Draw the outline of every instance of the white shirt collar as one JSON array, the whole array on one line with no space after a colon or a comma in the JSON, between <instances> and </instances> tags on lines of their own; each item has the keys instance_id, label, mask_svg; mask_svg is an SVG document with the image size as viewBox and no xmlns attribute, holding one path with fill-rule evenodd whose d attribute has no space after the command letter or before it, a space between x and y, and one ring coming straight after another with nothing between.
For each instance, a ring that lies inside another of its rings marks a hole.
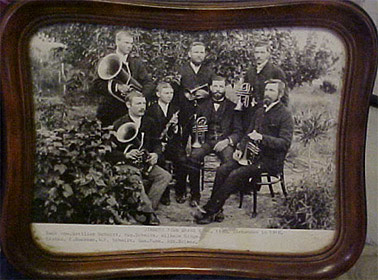
<instances>
[{"instance_id":1,"label":"white shirt collar","mask_svg":"<svg viewBox=\"0 0 378 280\"><path fill-rule=\"evenodd\" d=\"M273 108L274 106L280 102L280 100L278 100L274 102L269 105L265 108L265 112L267 112Z\"/></svg>"},{"instance_id":2,"label":"white shirt collar","mask_svg":"<svg viewBox=\"0 0 378 280\"><path fill-rule=\"evenodd\" d=\"M169 104L167 104L163 102L162 102L159 98L158 103L163 112L165 116L166 117L167 117L168 109Z\"/></svg>"},{"instance_id":3,"label":"white shirt collar","mask_svg":"<svg viewBox=\"0 0 378 280\"><path fill-rule=\"evenodd\" d=\"M257 74L259 74L263 69L268 62L270 60L268 59L266 60L262 63L259 65L257 65Z\"/></svg>"},{"instance_id":4,"label":"white shirt collar","mask_svg":"<svg viewBox=\"0 0 378 280\"><path fill-rule=\"evenodd\" d=\"M199 72L201 65L197 66L192 62L190 62L190 65L193 70L196 74Z\"/></svg>"}]
</instances>

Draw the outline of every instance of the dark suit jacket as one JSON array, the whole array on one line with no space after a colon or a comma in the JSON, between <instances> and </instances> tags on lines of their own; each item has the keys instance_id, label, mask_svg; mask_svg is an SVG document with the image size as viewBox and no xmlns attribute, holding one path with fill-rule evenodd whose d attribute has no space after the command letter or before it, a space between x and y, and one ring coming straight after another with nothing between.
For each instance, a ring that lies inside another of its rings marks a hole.
<instances>
[{"instance_id":1,"label":"dark suit jacket","mask_svg":"<svg viewBox=\"0 0 378 280\"><path fill-rule=\"evenodd\" d=\"M268 171L273 174L280 172L282 170L285 158L291 144L294 126L292 116L290 112L282 103L279 103L271 108L268 112L264 113L261 128L258 132L262 134L263 138L260 144L261 152L261 160ZM246 145L249 140L247 134L253 131L256 127L256 110L254 116L251 118L250 123L251 124L241 142L239 148L240 150L244 151Z\"/></svg>"},{"instance_id":2,"label":"dark suit jacket","mask_svg":"<svg viewBox=\"0 0 378 280\"><path fill-rule=\"evenodd\" d=\"M250 83L253 88L253 93L256 97L257 101L262 101L264 94L265 82L270 79L279 79L286 83L286 76L280 67L274 65L269 61L264 67L260 73L258 74L255 66L251 66L247 71L244 78L244 82ZM288 100L287 92L285 92L285 96L282 98L282 102L286 105Z\"/></svg>"},{"instance_id":3,"label":"dark suit jacket","mask_svg":"<svg viewBox=\"0 0 378 280\"><path fill-rule=\"evenodd\" d=\"M167 118L164 114L161 108L158 103L155 103L149 107L146 112L145 116L152 120L154 124L154 128L156 131L159 138L160 138L161 134L166 127L167 123L171 120L172 116L180 109L173 104L169 104L167 115ZM174 135L168 142L165 149L164 154L160 146L159 153L158 151L159 156L163 154L166 156L161 158L163 162L166 159L172 160L172 157L179 156L184 156L185 152L183 147L182 140L181 128L180 127L177 133L171 133L172 131L170 129L170 135Z\"/></svg>"},{"instance_id":4,"label":"dark suit jacket","mask_svg":"<svg viewBox=\"0 0 378 280\"><path fill-rule=\"evenodd\" d=\"M225 139L231 135L233 131L234 117L236 112L234 110L235 104L227 99L223 99L225 100L221 102L217 112L221 117L220 124L223 136L219 138L219 141ZM214 103L212 99L207 99L199 105L197 112L198 117L202 116L206 117L208 126L215 118L215 112Z\"/></svg>"},{"instance_id":5,"label":"dark suit jacket","mask_svg":"<svg viewBox=\"0 0 378 280\"><path fill-rule=\"evenodd\" d=\"M116 137L113 137L113 141L116 145L116 147L111 153L106 156L106 159L114 164L126 161L124 153L125 148L130 144L134 144L134 148L138 148L140 143L142 139L142 132L144 135L143 140L143 144L142 148L147 150L149 152L159 153L161 149L161 144L154 126L154 122L148 117L144 116L142 119L140 128L137 136L132 142L126 143L122 143L118 141ZM124 124L133 121L128 114L113 122L114 132L117 132L120 126Z\"/></svg>"},{"instance_id":6,"label":"dark suit jacket","mask_svg":"<svg viewBox=\"0 0 378 280\"><path fill-rule=\"evenodd\" d=\"M116 91L116 84L121 83L116 77L110 81L106 81L99 78L95 80L94 85L92 89L93 92L99 94L101 97L101 101L98 107L97 112L97 117L105 126L113 124L113 122L125 115L127 113L127 109L123 101L119 100L120 99L123 100L124 98L121 93ZM127 60L129 64L130 71L133 77L143 86L142 92L148 101L152 100L154 95L154 91L155 87L149 74L143 62L138 58L129 56ZM116 95L119 99L116 98L110 93L109 89ZM122 68L127 72L125 64Z\"/></svg>"},{"instance_id":7,"label":"dark suit jacket","mask_svg":"<svg viewBox=\"0 0 378 280\"><path fill-rule=\"evenodd\" d=\"M209 66L205 65L201 66L198 73L196 74L191 67L189 61L180 67L179 72L181 76L180 85L175 88L175 94L172 103L176 106L180 108L180 123L184 129L188 129L188 125L190 120L194 113L194 102L187 99L184 94L186 89L192 89L202 85L206 84L210 85L215 74L213 70ZM198 102L200 103L203 101L199 100Z\"/></svg>"}]
</instances>

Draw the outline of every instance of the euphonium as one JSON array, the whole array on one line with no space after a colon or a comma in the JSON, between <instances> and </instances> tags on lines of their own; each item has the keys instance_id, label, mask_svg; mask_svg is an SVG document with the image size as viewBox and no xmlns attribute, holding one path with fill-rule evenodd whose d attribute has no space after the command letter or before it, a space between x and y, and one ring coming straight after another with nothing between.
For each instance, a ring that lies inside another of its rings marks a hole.
<instances>
[{"instance_id":1,"label":"euphonium","mask_svg":"<svg viewBox=\"0 0 378 280\"><path fill-rule=\"evenodd\" d=\"M195 119L195 124L193 128L194 137L194 141L192 145L192 148L200 148L202 145L204 141L204 138L205 134L208 130L207 120L206 117L203 116Z\"/></svg>"},{"instance_id":2,"label":"euphonium","mask_svg":"<svg viewBox=\"0 0 378 280\"><path fill-rule=\"evenodd\" d=\"M136 90L142 91L142 85L135 79L131 75L131 73L127 73L122 67L122 61L121 57L117 54L110 54L102 58L98 66L98 74L101 79L106 80L116 79L125 84L128 85Z\"/></svg>"},{"instance_id":3,"label":"euphonium","mask_svg":"<svg viewBox=\"0 0 378 280\"><path fill-rule=\"evenodd\" d=\"M136 127L135 123L131 122L127 122L119 127L116 133L116 137L119 142L124 143L129 143L124 150L124 154L126 154L133 149L136 149L140 151L140 155L131 163L138 168L142 169L142 173L147 174L150 172L153 167L148 161L147 163L148 157L149 159L149 154L147 150L142 148L144 141L144 132L141 133L141 140L138 139L137 136L139 132L137 127Z\"/></svg>"},{"instance_id":4,"label":"euphonium","mask_svg":"<svg viewBox=\"0 0 378 280\"><path fill-rule=\"evenodd\" d=\"M236 95L238 96L238 101L234 109L236 111L242 111L247 108L249 107L250 101L251 91L251 87L249 83L243 83L240 88L236 91Z\"/></svg>"}]
</instances>

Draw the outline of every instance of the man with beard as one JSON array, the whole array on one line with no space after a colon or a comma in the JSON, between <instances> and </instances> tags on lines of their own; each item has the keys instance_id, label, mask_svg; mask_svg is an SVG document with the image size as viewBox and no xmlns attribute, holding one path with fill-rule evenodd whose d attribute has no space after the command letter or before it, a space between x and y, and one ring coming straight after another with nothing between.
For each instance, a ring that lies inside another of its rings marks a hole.
<instances>
[{"instance_id":1,"label":"man with beard","mask_svg":"<svg viewBox=\"0 0 378 280\"><path fill-rule=\"evenodd\" d=\"M195 215L196 223L201 224L207 224L215 221L219 222L223 220L222 208L225 202L231 194L236 192L241 189L246 182L251 178L255 180L264 172L274 175L279 173L283 168L285 158L291 144L293 133L293 120L291 114L281 101L285 88L285 84L280 80L269 80L266 84L264 94L264 107L259 108L262 110L256 110L244 137L234 153L233 160L229 161L222 165L217 169L216 176L211 196L207 203L203 208L204 211L198 211ZM246 150L250 155L250 161L245 165L241 165L241 159Z\"/></svg>"},{"instance_id":2,"label":"man with beard","mask_svg":"<svg viewBox=\"0 0 378 280\"><path fill-rule=\"evenodd\" d=\"M179 73L181 77L178 87L175 92L173 103L180 108L179 122L183 129L183 143L186 144L189 136L191 127L190 127L197 105L199 104L209 96L208 89L212 79L215 75L212 69L204 63L206 56L206 48L203 42L193 42L189 47L188 55L189 61L181 66Z\"/></svg>"},{"instance_id":3,"label":"man with beard","mask_svg":"<svg viewBox=\"0 0 378 280\"><path fill-rule=\"evenodd\" d=\"M232 156L234 149L232 144L236 142L232 135L235 112L234 110L235 104L227 99L226 99L225 94L226 82L224 77L214 76L210 85L210 98L199 105L197 112L197 120L204 117L206 119L206 123L208 130L205 134L205 140L200 148L193 148L190 158L195 164L199 165L206 155L214 151L220 159L222 163L224 163L232 159ZM200 189L199 185L200 181L200 171L189 171L189 182L191 194L190 205L192 207L199 205L200 199Z\"/></svg>"},{"instance_id":4,"label":"man with beard","mask_svg":"<svg viewBox=\"0 0 378 280\"><path fill-rule=\"evenodd\" d=\"M117 32L115 38L116 50L113 57L121 62L121 70L119 74L110 79L105 79L99 78L95 81L93 91L98 92L102 99L97 111L97 117L104 126L112 125L114 121L128 113L124 104L124 100L127 94L137 85L139 92L140 90L149 102L152 98L154 87L152 80L142 60L131 53L132 52L134 40L132 34L122 30ZM116 64L113 61L110 65ZM119 69L112 69L114 72ZM122 76L122 72L127 74ZM109 68L112 67L105 63ZM109 72L104 70L102 71Z\"/></svg>"},{"instance_id":5,"label":"man with beard","mask_svg":"<svg viewBox=\"0 0 378 280\"><path fill-rule=\"evenodd\" d=\"M113 164L117 164L122 174L123 169L128 172L133 169L139 177L134 179L132 183L142 184L144 177L152 184L147 192L143 189L140 196L142 203L140 209L136 209L136 216L140 217L143 214L146 218L140 222L149 225L158 225L160 222L154 212L158 207L161 197L171 180L171 175L165 170L157 165L158 159L158 154L161 144L154 127L154 122L150 119L144 116L146 108L146 99L142 94L136 91L132 91L126 96L125 103L129 113L117 120L113 125L116 132L116 138L115 143L117 147L109 156L108 158Z\"/></svg>"},{"instance_id":6,"label":"man with beard","mask_svg":"<svg viewBox=\"0 0 378 280\"><path fill-rule=\"evenodd\" d=\"M250 84L252 89L253 96L255 96L257 103L261 103L264 95L265 81L272 79L278 79L285 83L286 78L285 74L279 66L272 64L270 50L269 41L259 41L255 47L254 54L256 65L252 65L247 71L244 78L244 82ZM288 95L286 91L285 92L281 99L281 102L286 105L288 104Z\"/></svg>"}]
</instances>

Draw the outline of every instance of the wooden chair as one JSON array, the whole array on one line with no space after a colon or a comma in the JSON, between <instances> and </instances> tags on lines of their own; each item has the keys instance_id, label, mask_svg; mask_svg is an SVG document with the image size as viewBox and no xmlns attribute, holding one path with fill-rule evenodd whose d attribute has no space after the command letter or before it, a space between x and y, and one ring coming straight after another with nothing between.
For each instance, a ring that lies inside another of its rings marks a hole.
<instances>
[{"instance_id":1,"label":"wooden chair","mask_svg":"<svg viewBox=\"0 0 378 280\"><path fill-rule=\"evenodd\" d=\"M211 153L207 155L206 155L201 163L200 170L200 188L202 192L204 189L205 181L206 183L205 176L205 172L216 172L216 169L205 164L207 163L206 159L214 157L212 158L218 158L216 154L215 153Z\"/></svg>"},{"instance_id":2,"label":"wooden chair","mask_svg":"<svg viewBox=\"0 0 378 280\"><path fill-rule=\"evenodd\" d=\"M241 191L240 192L240 199L239 208L241 208L243 203L243 199L245 194L252 192L253 202L252 218L257 216L257 194L260 190L262 186L268 186L270 191L271 197L274 198L275 194L274 195L273 185L277 183L279 183L281 187L283 193L286 198L287 196L287 192L285 184L284 174L283 171L276 175L272 175L266 172L261 173L260 178L257 182L253 182L252 178L250 178L246 187Z\"/></svg>"}]
</instances>

